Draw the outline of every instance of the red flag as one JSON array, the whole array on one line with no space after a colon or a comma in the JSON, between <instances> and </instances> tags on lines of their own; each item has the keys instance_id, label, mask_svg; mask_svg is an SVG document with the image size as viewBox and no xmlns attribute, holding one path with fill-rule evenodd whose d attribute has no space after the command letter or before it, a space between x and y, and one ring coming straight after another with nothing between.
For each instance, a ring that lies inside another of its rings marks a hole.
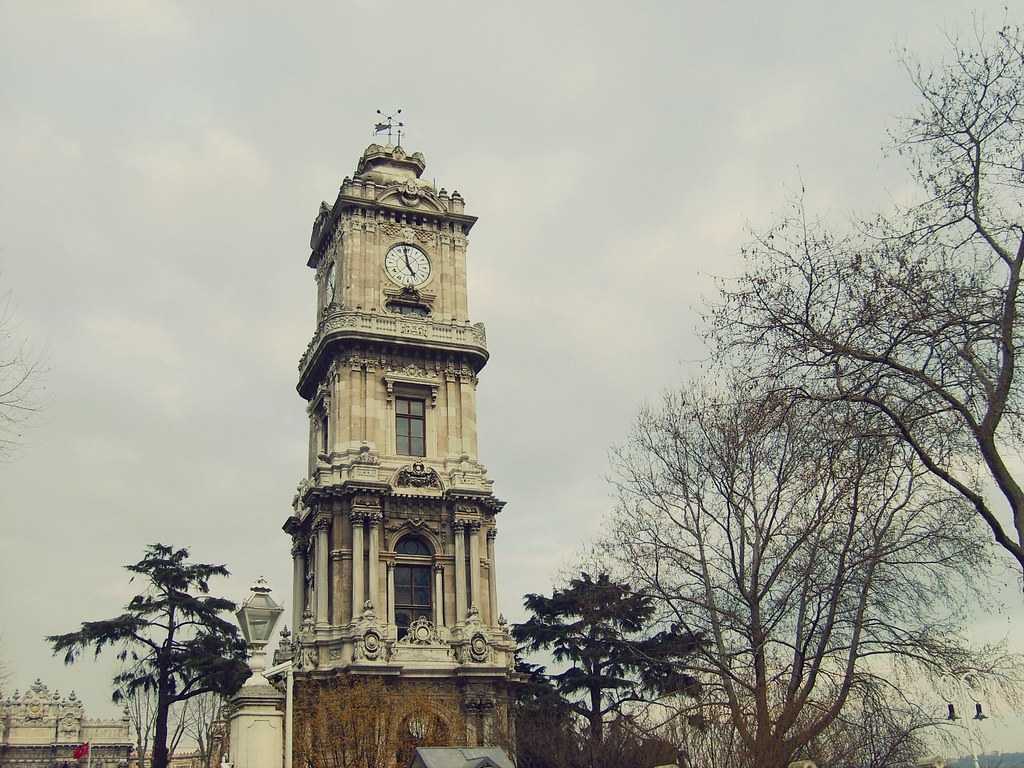
<instances>
[{"instance_id":1,"label":"red flag","mask_svg":"<svg viewBox=\"0 0 1024 768\"><path fill-rule=\"evenodd\" d=\"M88 757L90 750L90 744L87 742L74 748L73 753L73 759L79 760L83 758Z\"/></svg>"}]
</instances>

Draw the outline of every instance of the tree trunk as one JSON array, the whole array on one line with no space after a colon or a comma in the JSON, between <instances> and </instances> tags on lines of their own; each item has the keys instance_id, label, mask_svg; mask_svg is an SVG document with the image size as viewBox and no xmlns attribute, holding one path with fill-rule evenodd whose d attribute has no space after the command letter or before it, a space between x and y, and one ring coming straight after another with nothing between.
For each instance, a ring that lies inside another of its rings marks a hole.
<instances>
[{"instance_id":1,"label":"tree trunk","mask_svg":"<svg viewBox=\"0 0 1024 768\"><path fill-rule=\"evenodd\" d=\"M592 688L590 692L591 706L589 721L590 738L593 745L597 746L601 744L603 735L603 719L601 713L601 690L598 688Z\"/></svg>"},{"instance_id":2,"label":"tree trunk","mask_svg":"<svg viewBox=\"0 0 1024 768\"><path fill-rule=\"evenodd\" d=\"M167 744L170 697L167 690L168 682L165 675L161 675L158 691L157 707L155 723L155 730L152 748L152 754L150 762L150 768L167 768L168 760Z\"/></svg>"}]
</instances>

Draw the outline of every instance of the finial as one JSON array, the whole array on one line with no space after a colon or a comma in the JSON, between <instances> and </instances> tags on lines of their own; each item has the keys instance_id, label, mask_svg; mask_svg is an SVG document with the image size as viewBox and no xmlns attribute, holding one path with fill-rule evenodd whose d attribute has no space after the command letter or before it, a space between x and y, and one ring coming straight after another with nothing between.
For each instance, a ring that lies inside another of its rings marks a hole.
<instances>
[{"instance_id":1,"label":"finial","mask_svg":"<svg viewBox=\"0 0 1024 768\"><path fill-rule=\"evenodd\" d=\"M389 144L391 144L393 130L397 132L397 141L396 146L400 148L401 144L402 129L405 123L398 120L398 116L402 114L402 109L398 108L393 114L385 114L380 109L376 110L377 114L386 122L376 122L374 128L374 136L386 132Z\"/></svg>"}]
</instances>

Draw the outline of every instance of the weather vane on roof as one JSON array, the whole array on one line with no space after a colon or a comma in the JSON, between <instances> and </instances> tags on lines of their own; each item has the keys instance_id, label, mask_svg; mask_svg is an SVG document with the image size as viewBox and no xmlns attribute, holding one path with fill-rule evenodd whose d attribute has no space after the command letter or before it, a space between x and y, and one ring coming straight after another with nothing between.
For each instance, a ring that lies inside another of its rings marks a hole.
<instances>
[{"instance_id":1,"label":"weather vane on roof","mask_svg":"<svg viewBox=\"0 0 1024 768\"><path fill-rule=\"evenodd\" d=\"M397 133L397 138L396 147L401 145L402 128L405 124L398 119L402 112L400 107L394 114L384 114L379 108L376 114L386 122L375 122L375 135L386 132L389 144L391 143L393 130Z\"/></svg>"}]
</instances>

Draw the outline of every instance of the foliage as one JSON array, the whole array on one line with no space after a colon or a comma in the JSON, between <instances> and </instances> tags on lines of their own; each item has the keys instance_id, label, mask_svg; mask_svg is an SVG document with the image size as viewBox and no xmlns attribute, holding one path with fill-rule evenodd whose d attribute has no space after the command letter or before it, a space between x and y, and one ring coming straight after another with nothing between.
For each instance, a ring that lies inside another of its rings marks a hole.
<instances>
[{"instance_id":1,"label":"foliage","mask_svg":"<svg viewBox=\"0 0 1024 768\"><path fill-rule=\"evenodd\" d=\"M719 354L739 353L750 380L822 402L844 401L881 418L878 423L910 449L931 475L965 500L989 529L994 540L1024 568L1024 495L1016 457L1024 442L1024 386L1016 362L1024 340L1020 270L1024 267L1024 31L1007 25L992 36L980 32L968 46L953 40L951 61L930 72L906 55L905 63L920 98L918 108L894 136L896 150L910 161L919 201L865 221L845 232L809 218L802 199L773 228L757 236L744 253L749 265L735 285L726 286L711 313L711 335ZM998 502L985 497L988 483L998 490Z\"/></svg>"},{"instance_id":2,"label":"foliage","mask_svg":"<svg viewBox=\"0 0 1024 768\"><path fill-rule=\"evenodd\" d=\"M981 599L985 578L966 579L961 564L971 562L985 574L990 551L960 499L934 483L906 445L890 439L857 409L842 403L819 403L756 392L727 379L721 388L692 386L666 396L660 408L642 411L628 445L616 453L620 501L603 551L685 628L708 640L698 646L690 667L705 686L698 708L707 720L727 720L755 765L784 765L830 728L846 708L874 696L902 696L901 675L941 678L969 674L998 686L1017 664L998 647L975 652L962 641L959 628L969 601Z\"/></svg>"},{"instance_id":3,"label":"foliage","mask_svg":"<svg viewBox=\"0 0 1024 768\"><path fill-rule=\"evenodd\" d=\"M684 671L685 660L694 650L699 640L675 626L656 633L649 633L656 612L651 597L601 573L595 581L588 573L583 573L565 588L554 590L551 597L535 594L526 595L524 605L533 615L524 623L516 625L512 632L524 651L550 650L556 662L572 664L564 672L550 676L550 680L563 696L569 709L588 720L592 740L601 743L604 719L610 714L621 713L626 702L646 702L651 695L695 690L695 680Z\"/></svg>"},{"instance_id":4,"label":"foliage","mask_svg":"<svg viewBox=\"0 0 1024 768\"><path fill-rule=\"evenodd\" d=\"M518 768L619 768L624 765L633 768L649 768L676 762L676 749L662 737L646 733L634 716L614 716L603 730L599 741L594 739L587 722L582 729L558 693L551 689L555 696L536 696L526 692L527 704L518 706L516 721L516 755Z\"/></svg>"},{"instance_id":5,"label":"foliage","mask_svg":"<svg viewBox=\"0 0 1024 768\"><path fill-rule=\"evenodd\" d=\"M344 676L332 680L309 682L296 688L294 721L296 725L293 764L304 768L390 768L394 765L408 765L415 748L421 746L458 746L466 731L457 705L433 694L430 690L406 684L394 688L379 677L363 678Z\"/></svg>"},{"instance_id":6,"label":"foliage","mask_svg":"<svg viewBox=\"0 0 1024 768\"><path fill-rule=\"evenodd\" d=\"M146 580L146 591L131 598L122 615L106 620L83 622L78 631L48 637L55 654L63 653L66 664L74 663L84 649L92 648L96 657L106 648L114 649L124 667L114 678L113 701L118 702L154 692L156 696L151 768L166 768L168 755L168 723L171 706L211 692L229 695L237 691L250 673L246 663L247 649L236 625L220 615L235 610L233 601L208 595L210 578L229 575L225 566L189 562L189 551L155 543L147 547L143 560L124 568Z\"/></svg>"}]
</instances>

